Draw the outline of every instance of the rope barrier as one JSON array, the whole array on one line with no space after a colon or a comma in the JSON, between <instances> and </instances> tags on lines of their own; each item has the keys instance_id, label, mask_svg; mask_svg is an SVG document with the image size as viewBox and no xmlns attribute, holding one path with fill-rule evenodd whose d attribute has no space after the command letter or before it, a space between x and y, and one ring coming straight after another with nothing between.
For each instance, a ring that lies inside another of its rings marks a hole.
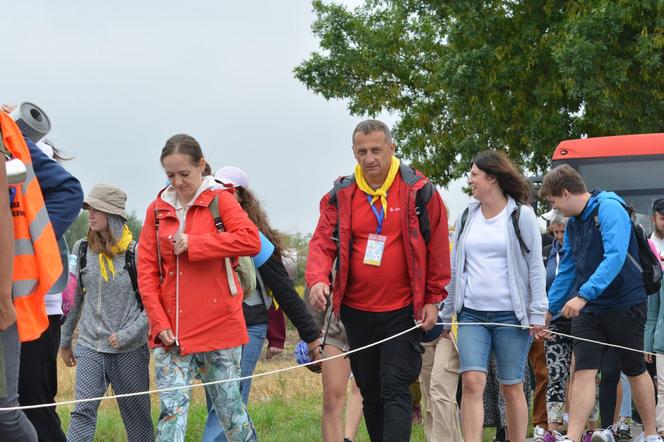
<instances>
[{"instance_id":1,"label":"rope barrier","mask_svg":"<svg viewBox=\"0 0 664 442\"><path fill-rule=\"evenodd\" d=\"M131 393L104 396L92 398L72 400L50 403L22 406L0 408L0 412L43 408L68 405L79 403L99 401L122 398L186 389L233 382L237 382L248 379L256 379L262 377L269 376L336 359L342 357L346 357L350 354L368 349L408 333L420 327L421 323L394 335L364 346L336 355L324 358L304 364L300 364L266 372L236 378L164 388ZM550 334L593 343L597 344L654 356L654 353L636 349L574 336L556 331L545 330ZM506 324L486 322L479 322L475 323L455 323L459 326L500 326L520 328L525 329L530 327L517 324ZM451 326L451 323L441 323L435 325Z\"/></svg>"}]
</instances>

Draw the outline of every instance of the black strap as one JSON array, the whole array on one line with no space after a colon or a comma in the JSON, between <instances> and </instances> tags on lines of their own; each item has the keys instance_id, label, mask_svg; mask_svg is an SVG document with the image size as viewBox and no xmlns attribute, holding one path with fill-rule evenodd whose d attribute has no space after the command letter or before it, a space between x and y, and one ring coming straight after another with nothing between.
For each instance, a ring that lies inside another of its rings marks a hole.
<instances>
[{"instance_id":1,"label":"black strap","mask_svg":"<svg viewBox=\"0 0 664 442\"><path fill-rule=\"evenodd\" d=\"M511 213L511 217L513 226L515 233L520 245L522 252L526 255L530 253L530 249L526 245L521 235L519 223L521 208L522 204L517 203L517 208Z\"/></svg>"},{"instance_id":2,"label":"black strap","mask_svg":"<svg viewBox=\"0 0 664 442\"><path fill-rule=\"evenodd\" d=\"M138 285L136 262L135 258L136 256L135 250L136 248L136 241L131 241L128 247L125 252L125 264L124 268L128 273L132 284L132 288L138 305L141 310L145 309L144 308L141 297L139 292Z\"/></svg>"},{"instance_id":3,"label":"black strap","mask_svg":"<svg viewBox=\"0 0 664 442\"><path fill-rule=\"evenodd\" d=\"M87 264L87 256L88 244L87 240L82 240L79 246L78 257L79 269L78 274L78 278L79 288L81 293L85 293L85 289L82 278L82 272Z\"/></svg>"},{"instance_id":4,"label":"black strap","mask_svg":"<svg viewBox=\"0 0 664 442\"><path fill-rule=\"evenodd\" d=\"M457 239L460 239L465 227L469 212L469 208L467 207L462 214L459 230L458 234L457 235Z\"/></svg>"},{"instance_id":5,"label":"black strap","mask_svg":"<svg viewBox=\"0 0 664 442\"><path fill-rule=\"evenodd\" d=\"M425 242L427 245L429 243L431 234L430 222L427 210L427 206L433 196L435 189L431 182L427 182L422 188L417 191L416 196L416 205L415 210L418 218L420 231Z\"/></svg>"}]
</instances>

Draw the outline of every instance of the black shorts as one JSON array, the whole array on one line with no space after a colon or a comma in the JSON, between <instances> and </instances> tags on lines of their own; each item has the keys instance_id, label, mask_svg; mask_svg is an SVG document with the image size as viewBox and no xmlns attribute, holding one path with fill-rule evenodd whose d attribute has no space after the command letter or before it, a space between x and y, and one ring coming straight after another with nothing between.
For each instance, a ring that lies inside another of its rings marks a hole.
<instances>
[{"instance_id":1,"label":"black shorts","mask_svg":"<svg viewBox=\"0 0 664 442\"><path fill-rule=\"evenodd\" d=\"M644 331L647 312L647 301L633 306L628 309L618 311L602 313L582 313L577 317L573 318L571 331L573 336L586 339L618 345L638 350L643 350L644 342ZM581 340L574 340L574 352L576 363L576 370L599 369L603 353L610 347ZM620 362L621 370L626 376L637 376L646 371L644 358L641 352L626 350L615 348Z\"/></svg>"}]
</instances>

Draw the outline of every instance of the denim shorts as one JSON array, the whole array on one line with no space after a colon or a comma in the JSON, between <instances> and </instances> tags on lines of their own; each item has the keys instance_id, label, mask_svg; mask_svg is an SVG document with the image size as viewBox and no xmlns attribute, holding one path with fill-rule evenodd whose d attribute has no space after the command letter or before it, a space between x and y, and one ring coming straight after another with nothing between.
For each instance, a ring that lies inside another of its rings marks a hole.
<instances>
[{"instance_id":1,"label":"denim shorts","mask_svg":"<svg viewBox=\"0 0 664 442\"><path fill-rule=\"evenodd\" d=\"M513 311L478 311L464 307L458 316L458 344L461 374L467 371L478 371L486 373L490 356L493 351L496 360L497 374L497 380L502 384L509 385L522 383L531 341L529 330L515 327L510 327L479 325L461 325L465 323L495 323L521 325Z\"/></svg>"}]
</instances>

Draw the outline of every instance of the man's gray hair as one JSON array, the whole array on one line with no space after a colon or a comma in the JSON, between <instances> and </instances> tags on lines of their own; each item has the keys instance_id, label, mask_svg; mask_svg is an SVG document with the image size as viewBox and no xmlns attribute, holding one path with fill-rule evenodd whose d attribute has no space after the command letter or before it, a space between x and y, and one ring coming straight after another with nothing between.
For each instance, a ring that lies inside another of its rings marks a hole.
<instances>
[{"instance_id":1,"label":"man's gray hair","mask_svg":"<svg viewBox=\"0 0 664 442\"><path fill-rule=\"evenodd\" d=\"M391 133L389 128L386 124L381 121L373 119L368 119L359 123L355 128L352 135L352 142L354 147L354 137L357 132L361 132L366 135L372 132L379 131L384 133L387 143L391 145L393 143Z\"/></svg>"},{"instance_id":2,"label":"man's gray hair","mask_svg":"<svg viewBox=\"0 0 664 442\"><path fill-rule=\"evenodd\" d=\"M568 220L568 218L563 215L559 210L554 209L551 215L549 224L551 225L558 224L566 225Z\"/></svg>"}]
</instances>

